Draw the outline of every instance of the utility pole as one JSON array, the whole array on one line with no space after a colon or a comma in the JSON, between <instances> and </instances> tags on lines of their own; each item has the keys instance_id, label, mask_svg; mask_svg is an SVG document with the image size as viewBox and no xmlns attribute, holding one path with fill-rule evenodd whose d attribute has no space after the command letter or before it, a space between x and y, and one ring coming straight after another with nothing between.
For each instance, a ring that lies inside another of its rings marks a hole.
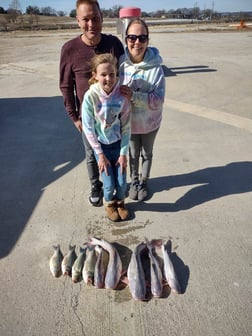
<instances>
[{"instance_id":1,"label":"utility pole","mask_svg":"<svg viewBox=\"0 0 252 336\"><path fill-rule=\"evenodd\" d=\"M212 8L211 19L212 21L212 17L214 12L214 1L212 1Z\"/></svg>"}]
</instances>

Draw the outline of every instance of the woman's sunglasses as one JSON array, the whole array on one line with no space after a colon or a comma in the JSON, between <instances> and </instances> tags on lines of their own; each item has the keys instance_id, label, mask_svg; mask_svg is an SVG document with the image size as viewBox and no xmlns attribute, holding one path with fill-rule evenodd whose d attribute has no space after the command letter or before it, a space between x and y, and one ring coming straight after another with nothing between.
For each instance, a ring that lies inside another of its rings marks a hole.
<instances>
[{"instance_id":1,"label":"woman's sunglasses","mask_svg":"<svg viewBox=\"0 0 252 336\"><path fill-rule=\"evenodd\" d=\"M131 42L136 42L137 40L138 38L140 43L145 43L148 39L148 35L138 35L130 34L125 37Z\"/></svg>"}]
</instances>

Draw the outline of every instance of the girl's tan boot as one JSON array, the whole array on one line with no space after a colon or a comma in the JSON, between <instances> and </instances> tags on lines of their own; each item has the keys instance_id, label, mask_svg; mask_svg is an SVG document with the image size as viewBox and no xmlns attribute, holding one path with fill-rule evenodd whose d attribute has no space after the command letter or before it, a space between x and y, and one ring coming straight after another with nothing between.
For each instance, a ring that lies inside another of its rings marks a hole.
<instances>
[{"instance_id":1,"label":"girl's tan boot","mask_svg":"<svg viewBox=\"0 0 252 336\"><path fill-rule=\"evenodd\" d=\"M125 205L124 200L120 200L122 201L117 201L117 210L121 220L125 220L128 219L129 215L129 211L125 208Z\"/></svg>"},{"instance_id":2,"label":"girl's tan boot","mask_svg":"<svg viewBox=\"0 0 252 336\"><path fill-rule=\"evenodd\" d=\"M105 204L105 208L106 214L109 220L113 221L115 222L120 220L120 218L119 214L117 210L117 206L116 201L109 201L111 202L106 202Z\"/></svg>"}]
</instances>

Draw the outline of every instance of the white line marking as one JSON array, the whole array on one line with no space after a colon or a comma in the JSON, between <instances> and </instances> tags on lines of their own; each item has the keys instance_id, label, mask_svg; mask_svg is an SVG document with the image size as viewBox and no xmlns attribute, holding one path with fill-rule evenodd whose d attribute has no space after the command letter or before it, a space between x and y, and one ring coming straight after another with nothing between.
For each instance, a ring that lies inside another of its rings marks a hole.
<instances>
[{"instance_id":1,"label":"white line marking","mask_svg":"<svg viewBox=\"0 0 252 336\"><path fill-rule=\"evenodd\" d=\"M241 117L236 115L213 109L201 106L185 103L170 99L165 99L165 107L169 109L169 107L181 112L188 113L204 118L216 121L229 125L239 128L244 129L252 133L252 119Z\"/></svg>"}]
</instances>

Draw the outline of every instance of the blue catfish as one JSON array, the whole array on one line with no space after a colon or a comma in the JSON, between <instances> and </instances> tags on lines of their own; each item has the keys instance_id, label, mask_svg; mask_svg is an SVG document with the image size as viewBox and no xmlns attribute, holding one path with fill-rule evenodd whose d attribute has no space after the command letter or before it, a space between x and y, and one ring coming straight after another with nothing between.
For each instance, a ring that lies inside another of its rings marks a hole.
<instances>
[{"instance_id":1,"label":"blue catfish","mask_svg":"<svg viewBox=\"0 0 252 336\"><path fill-rule=\"evenodd\" d=\"M146 298L146 284L145 275L141 259L141 254L146 248L146 244L142 242L141 243L137 245L132 253L130 261L127 272L128 282L129 287L132 297L136 300L145 300Z\"/></svg>"},{"instance_id":2,"label":"blue catfish","mask_svg":"<svg viewBox=\"0 0 252 336\"><path fill-rule=\"evenodd\" d=\"M155 251L154 244L146 239L146 244L149 252L150 264L151 284L151 291L153 296L156 297L160 297L162 296L163 288L163 276L159 261L155 253Z\"/></svg>"},{"instance_id":3,"label":"blue catfish","mask_svg":"<svg viewBox=\"0 0 252 336\"><path fill-rule=\"evenodd\" d=\"M122 273L122 262L119 254L115 247L110 243L102 239L99 239L95 237L90 237L89 240L88 244L94 245L98 245L108 252L109 254L109 258L106 275L105 278L105 288L108 289L116 289L117 286L120 280Z\"/></svg>"},{"instance_id":4,"label":"blue catfish","mask_svg":"<svg viewBox=\"0 0 252 336\"><path fill-rule=\"evenodd\" d=\"M97 260L95 265L94 276L94 285L95 287L100 289L105 287L105 278L107 270L109 258L108 252L106 251L101 247L97 245L95 248L96 251L98 256L97 255Z\"/></svg>"},{"instance_id":5,"label":"blue catfish","mask_svg":"<svg viewBox=\"0 0 252 336\"><path fill-rule=\"evenodd\" d=\"M163 256L164 262L164 272L166 280L172 291L178 294L181 294L181 288L175 271L173 263L171 257L171 242L169 239L167 242L162 244L161 248Z\"/></svg>"}]
</instances>

